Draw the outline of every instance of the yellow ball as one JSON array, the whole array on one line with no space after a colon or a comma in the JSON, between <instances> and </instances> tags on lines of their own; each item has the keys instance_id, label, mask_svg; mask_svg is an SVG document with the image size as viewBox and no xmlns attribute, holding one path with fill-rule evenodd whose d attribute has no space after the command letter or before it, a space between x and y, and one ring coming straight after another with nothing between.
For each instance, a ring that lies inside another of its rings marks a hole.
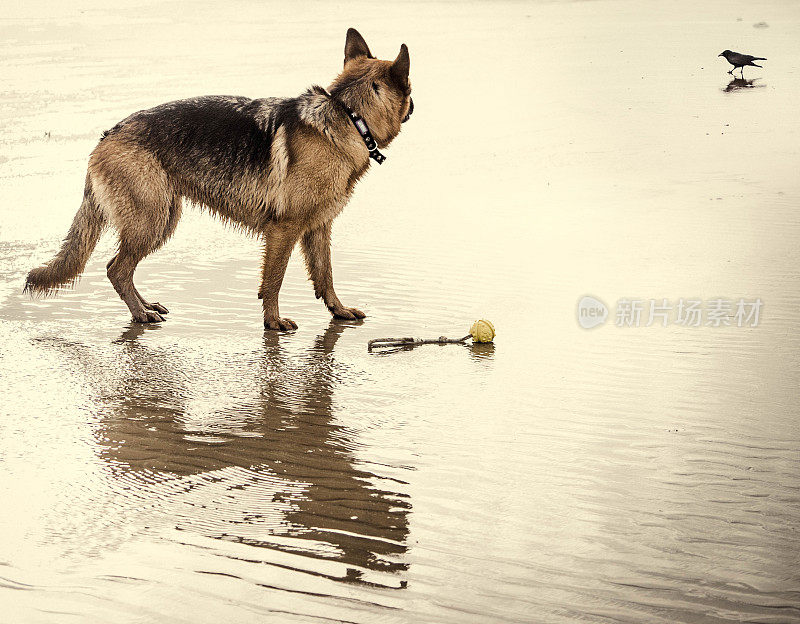
<instances>
[{"instance_id":1,"label":"yellow ball","mask_svg":"<svg viewBox=\"0 0 800 624\"><path fill-rule=\"evenodd\" d=\"M490 321L483 319L474 322L470 330L470 332L475 342L485 343L492 342L496 334L494 326Z\"/></svg>"}]
</instances>

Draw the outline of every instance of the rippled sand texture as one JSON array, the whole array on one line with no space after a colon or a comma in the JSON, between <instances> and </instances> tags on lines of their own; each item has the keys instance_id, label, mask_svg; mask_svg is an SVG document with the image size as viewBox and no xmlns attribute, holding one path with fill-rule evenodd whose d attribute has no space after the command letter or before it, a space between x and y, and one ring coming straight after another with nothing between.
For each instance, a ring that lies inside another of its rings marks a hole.
<instances>
[{"instance_id":1,"label":"rippled sand texture","mask_svg":"<svg viewBox=\"0 0 800 624\"><path fill-rule=\"evenodd\" d=\"M267 5L263 3L87 3L67 8L51 3L5 7L0 22L0 619L9 623L188 622L768 622L800 622L800 429L797 404L800 291L800 146L800 5L788 2L598 2ZM20 295L25 271L51 257L80 202L87 156L101 133L134 110L198 94L295 95L314 82L325 83L339 70L346 27L358 26L378 56L394 58L402 41L411 49L415 112L381 167L373 167L335 227L335 274L341 299L369 314L364 323L334 323L314 296L298 256L292 259L281 296L282 311L301 325L294 335L265 334L260 327L258 243L190 209L173 241L139 265L137 286L172 311L162 327L135 326L104 276L114 237L103 238L77 289L37 302ZM765 302L759 327L578 327L574 305L587 293L613 305L619 298L760 298ZM492 319L500 333L493 347L431 346L383 355L367 355L366 342L375 336L460 336L480 317ZM769 58L734 83L719 52L727 48Z\"/></svg>"}]
</instances>

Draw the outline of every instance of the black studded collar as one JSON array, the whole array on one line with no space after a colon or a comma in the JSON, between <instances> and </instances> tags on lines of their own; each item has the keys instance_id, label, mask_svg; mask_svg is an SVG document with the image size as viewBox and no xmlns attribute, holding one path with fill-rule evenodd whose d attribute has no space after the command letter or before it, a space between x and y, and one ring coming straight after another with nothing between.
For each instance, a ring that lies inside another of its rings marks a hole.
<instances>
[{"instance_id":1,"label":"black studded collar","mask_svg":"<svg viewBox=\"0 0 800 624\"><path fill-rule=\"evenodd\" d=\"M365 120L338 98L325 90L321 89L328 97L337 102L344 108L350 120L362 138L369 152L369 157L375 160L378 164L382 164L386 160L386 156L379 151L377 142L371 133Z\"/></svg>"},{"instance_id":2,"label":"black studded collar","mask_svg":"<svg viewBox=\"0 0 800 624\"><path fill-rule=\"evenodd\" d=\"M386 160L386 156L379 151L377 142L372 135L365 120L342 102L343 106L347 112L349 118L362 138L369 152L369 157L375 160L378 164L382 164Z\"/></svg>"}]
</instances>

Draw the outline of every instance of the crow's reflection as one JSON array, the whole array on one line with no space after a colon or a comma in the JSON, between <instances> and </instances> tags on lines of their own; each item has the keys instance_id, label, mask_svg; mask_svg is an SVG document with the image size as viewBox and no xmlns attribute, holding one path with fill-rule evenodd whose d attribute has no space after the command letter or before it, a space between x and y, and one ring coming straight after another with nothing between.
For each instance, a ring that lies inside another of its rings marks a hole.
<instances>
[{"instance_id":1,"label":"crow's reflection","mask_svg":"<svg viewBox=\"0 0 800 624\"><path fill-rule=\"evenodd\" d=\"M120 481L141 483L142 492L168 483L157 496L176 497L188 507L175 522L179 528L201 531L204 535L338 561L372 571L400 572L408 566L400 560L407 546L409 499L399 491L403 483L381 477L358 467L353 454L354 433L333 418L334 393L347 371L334 357L334 346L349 324L334 320L307 351L285 342L297 337L265 332L260 350L235 360L236 373L221 371L215 376L212 363L182 365L179 348L155 347L140 339L141 326L133 327L117 339L126 360L117 387L108 399L111 408L104 416L97 437L102 456ZM338 579L358 582L362 572L353 567ZM197 386L209 384L213 387L198 394Z\"/></svg>"},{"instance_id":2,"label":"crow's reflection","mask_svg":"<svg viewBox=\"0 0 800 624\"><path fill-rule=\"evenodd\" d=\"M761 79L751 79L733 78L723 90L726 92L731 92L743 89L762 87L763 85L755 84Z\"/></svg>"}]
</instances>

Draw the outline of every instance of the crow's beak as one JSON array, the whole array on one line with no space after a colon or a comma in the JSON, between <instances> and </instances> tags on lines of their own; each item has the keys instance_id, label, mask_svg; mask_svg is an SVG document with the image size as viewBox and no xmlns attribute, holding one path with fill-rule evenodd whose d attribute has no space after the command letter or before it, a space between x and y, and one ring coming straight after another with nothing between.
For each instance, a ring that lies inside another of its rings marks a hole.
<instances>
[{"instance_id":1,"label":"crow's beak","mask_svg":"<svg viewBox=\"0 0 800 624\"><path fill-rule=\"evenodd\" d=\"M717 56L723 56L723 54L721 53Z\"/></svg>"}]
</instances>

